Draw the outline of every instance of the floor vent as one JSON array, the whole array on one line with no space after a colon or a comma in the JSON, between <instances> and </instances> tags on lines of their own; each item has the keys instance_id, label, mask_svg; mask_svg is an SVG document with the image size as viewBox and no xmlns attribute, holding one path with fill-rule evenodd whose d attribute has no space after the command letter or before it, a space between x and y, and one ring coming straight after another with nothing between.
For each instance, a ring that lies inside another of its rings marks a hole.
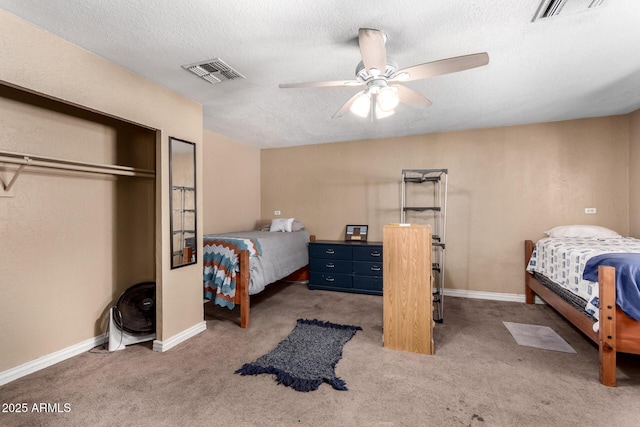
<instances>
[{"instance_id":1,"label":"floor vent","mask_svg":"<svg viewBox=\"0 0 640 427\"><path fill-rule=\"evenodd\" d=\"M539 6L537 11L532 20L534 22L540 19L549 18L554 16L570 14L587 10L600 6L605 3L605 0L543 0Z\"/></svg>"},{"instance_id":2,"label":"floor vent","mask_svg":"<svg viewBox=\"0 0 640 427\"><path fill-rule=\"evenodd\" d=\"M211 83L220 83L228 80L245 79L245 77L222 60L218 58L192 64L184 65L182 67L208 82Z\"/></svg>"}]
</instances>

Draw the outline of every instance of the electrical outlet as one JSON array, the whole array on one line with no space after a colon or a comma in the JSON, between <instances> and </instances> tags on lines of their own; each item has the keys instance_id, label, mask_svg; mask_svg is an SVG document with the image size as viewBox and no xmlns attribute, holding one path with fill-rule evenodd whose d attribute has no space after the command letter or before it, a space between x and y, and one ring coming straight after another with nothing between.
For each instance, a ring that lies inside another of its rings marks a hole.
<instances>
[{"instance_id":1,"label":"electrical outlet","mask_svg":"<svg viewBox=\"0 0 640 427\"><path fill-rule=\"evenodd\" d=\"M585 214L595 214L597 213L597 209L595 208L585 208L584 210Z\"/></svg>"},{"instance_id":2,"label":"electrical outlet","mask_svg":"<svg viewBox=\"0 0 640 427\"><path fill-rule=\"evenodd\" d=\"M275 210L274 213L275 216L277 216L281 215L281 211L279 210Z\"/></svg>"}]
</instances>

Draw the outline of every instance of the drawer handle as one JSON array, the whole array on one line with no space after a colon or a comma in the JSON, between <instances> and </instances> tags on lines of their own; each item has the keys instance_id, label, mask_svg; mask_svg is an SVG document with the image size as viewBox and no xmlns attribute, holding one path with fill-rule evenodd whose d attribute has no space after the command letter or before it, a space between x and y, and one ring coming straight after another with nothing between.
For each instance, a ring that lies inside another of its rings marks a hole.
<instances>
[{"instance_id":1,"label":"drawer handle","mask_svg":"<svg viewBox=\"0 0 640 427\"><path fill-rule=\"evenodd\" d=\"M371 271L381 271L381 268L378 266L373 266L375 267L371 267Z\"/></svg>"},{"instance_id":2,"label":"drawer handle","mask_svg":"<svg viewBox=\"0 0 640 427\"><path fill-rule=\"evenodd\" d=\"M380 257L381 253L378 251L374 251L369 254L373 257Z\"/></svg>"},{"instance_id":3,"label":"drawer handle","mask_svg":"<svg viewBox=\"0 0 640 427\"><path fill-rule=\"evenodd\" d=\"M335 253L334 249L328 249L324 252L327 254L333 254Z\"/></svg>"},{"instance_id":4,"label":"drawer handle","mask_svg":"<svg viewBox=\"0 0 640 427\"><path fill-rule=\"evenodd\" d=\"M333 282L336 280L332 277L327 277L326 276L325 281L329 282Z\"/></svg>"},{"instance_id":5,"label":"drawer handle","mask_svg":"<svg viewBox=\"0 0 640 427\"><path fill-rule=\"evenodd\" d=\"M336 266L332 263L328 263L324 265L326 266L325 267L329 268L333 268Z\"/></svg>"}]
</instances>

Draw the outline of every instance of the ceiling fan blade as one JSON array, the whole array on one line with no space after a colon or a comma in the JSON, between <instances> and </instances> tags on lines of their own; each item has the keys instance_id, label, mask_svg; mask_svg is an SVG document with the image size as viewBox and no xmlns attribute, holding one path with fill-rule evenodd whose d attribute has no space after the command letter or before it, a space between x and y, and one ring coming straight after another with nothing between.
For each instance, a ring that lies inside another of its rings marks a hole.
<instances>
[{"instance_id":1,"label":"ceiling fan blade","mask_svg":"<svg viewBox=\"0 0 640 427\"><path fill-rule=\"evenodd\" d=\"M364 90L360 91L348 100L332 117L333 118L340 117L350 110L351 106L360 95L365 92Z\"/></svg>"},{"instance_id":2,"label":"ceiling fan blade","mask_svg":"<svg viewBox=\"0 0 640 427\"><path fill-rule=\"evenodd\" d=\"M430 100L429 100L419 93L401 84L397 84L392 86L398 89L397 93L399 101L405 104L424 106L428 106L432 104Z\"/></svg>"},{"instance_id":3,"label":"ceiling fan blade","mask_svg":"<svg viewBox=\"0 0 640 427\"><path fill-rule=\"evenodd\" d=\"M361 28L359 31L359 45L363 63L366 69L370 69L374 68L379 70L380 74L384 73L386 69L386 56L385 39L383 34L380 30Z\"/></svg>"},{"instance_id":4,"label":"ceiling fan blade","mask_svg":"<svg viewBox=\"0 0 640 427\"><path fill-rule=\"evenodd\" d=\"M409 81L428 78L445 74L447 74L487 65L489 61L488 53L484 52L440 60L418 65L399 70L394 75L389 81ZM401 77L404 73L408 74L408 77Z\"/></svg>"},{"instance_id":5,"label":"ceiling fan blade","mask_svg":"<svg viewBox=\"0 0 640 427\"><path fill-rule=\"evenodd\" d=\"M295 88L318 87L356 87L363 86L363 83L357 80L345 80L341 81L335 81L313 82L294 83L288 84L280 84L279 87L282 88Z\"/></svg>"}]
</instances>

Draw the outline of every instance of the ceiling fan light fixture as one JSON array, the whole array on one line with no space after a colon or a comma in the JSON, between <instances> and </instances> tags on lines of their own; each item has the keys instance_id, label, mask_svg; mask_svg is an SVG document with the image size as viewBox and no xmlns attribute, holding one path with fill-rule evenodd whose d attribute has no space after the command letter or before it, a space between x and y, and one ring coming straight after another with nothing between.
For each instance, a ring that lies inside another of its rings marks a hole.
<instances>
[{"instance_id":1,"label":"ceiling fan light fixture","mask_svg":"<svg viewBox=\"0 0 640 427\"><path fill-rule=\"evenodd\" d=\"M489 64L489 57L486 52L447 58L399 69L397 62L387 55L385 46L386 36L379 30L367 28L359 28L358 39L362 59L355 68L355 80L343 81L312 82L293 84L279 84L280 88L367 86L363 90L350 97L332 117L342 117L348 110L360 117L370 117L371 121L387 117L395 113L395 108L401 103L422 107L431 106L431 101L402 83L406 81L413 81L466 70ZM546 2L589 1L593 3L599 3L607 0L540 0Z\"/></svg>"},{"instance_id":2,"label":"ceiling fan light fixture","mask_svg":"<svg viewBox=\"0 0 640 427\"><path fill-rule=\"evenodd\" d=\"M397 89L389 86L381 88L377 96L377 107L381 110L387 112L392 111L398 106L399 102L399 98L397 94Z\"/></svg>"},{"instance_id":3,"label":"ceiling fan light fixture","mask_svg":"<svg viewBox=\"0 0 640 427\"><path fill-rule=\"evenodd\" d=\"M371 97L368 91L363 91L355 100L350 107L350 111L354 114L360 117L365 118L368 116L370 108Z\"/></svg>"}]
</instances>

